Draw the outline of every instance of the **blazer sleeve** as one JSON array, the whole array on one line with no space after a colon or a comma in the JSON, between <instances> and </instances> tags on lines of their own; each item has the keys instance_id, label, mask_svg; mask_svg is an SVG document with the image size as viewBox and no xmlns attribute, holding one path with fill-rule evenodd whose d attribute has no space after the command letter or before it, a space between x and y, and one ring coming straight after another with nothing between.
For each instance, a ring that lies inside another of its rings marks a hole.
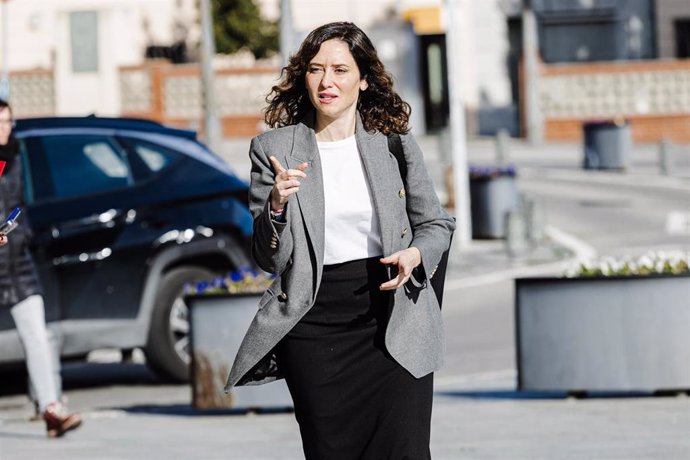
<instances>
[{"instance_id":1,"label":"blazer sleeve","mask_svg":"<svg viewBox=\"0 0 690 460\"><path fill-rule=\"evenodd\" d=\"M413 238L410 246L418 248L421 254L422 262L421 266L422 274L414 273L417 282L428 279L434 274L444 252L449 247L452 234L456 227L454 218L445 210L441 206L424 162L422 151L414 138L411 134L401 135L404 155L407 166L406 188L407 198L407 213L412 228Z\"/></svg>"},{"instance_id":2,"label":"blazer sleeve","mask_svg":"<svg viewBox=\"0 0 690 460\"><path fill-rule=\"evenodd\" d=\"M251 160L250 189L249 194L249 207L254 219L252 239L251 243L253 256L260 268L270 273L281 274L287 266L293 248L293 241L290 226L290 213L287 205L282 223L271 219L270 212L270 196L275 180L275 172L261 144L260 137L252 138L249 155Z\"/></svg>"}]
</instances>

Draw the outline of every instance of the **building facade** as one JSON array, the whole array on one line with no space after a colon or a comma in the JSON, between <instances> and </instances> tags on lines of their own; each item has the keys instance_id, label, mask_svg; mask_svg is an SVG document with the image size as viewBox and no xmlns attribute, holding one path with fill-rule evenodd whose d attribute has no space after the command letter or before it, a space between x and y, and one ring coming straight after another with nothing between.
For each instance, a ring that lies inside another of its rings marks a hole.
<instances>
[{"instance_id":1,"label":"building facade","mask_svg":"<svg viewBox=\"0 0 690 460\"><path fill-rule=\"evenodd\" d=\"M4 11L9 19L7 55L3 58L12 75L10 87L12 100L20 115L83 115L93 113L100 115L132 114L132 94L124 94L122 87L134 82L130 71L124 84L121 70L143 65L156 57L172 57L164 52L184 43L192 51L199 40L197 1L193 0L8 0ZM317 0L291 0L293 39L293 50L310 29L326 22L340 20L354 21L370 35L382 39L380 51L386 63L400 72L395 76L404 95L413 105L416 128L435 130L446 126L448 114L448 82L445 58L445 21L443 0L329 0L327 9ZM508 47L505 19L499 0L457 0L462 22L457 47L461 64L460 93L469 113L475 113L481 108L510 105L509 79L504 63ZM277 0L256 0L267 19L279 19L281 2ZM389 40L385 31L397 27L405 28L403 22L411 22L413 33L402 40ZM410 61L416 62L416 69L409 68Z\"/></svg>"},{"instance_id":2,"label":"building facade","mask_svg":"<svg viewBox=\"0 0 690 460\"><path fill-rule=\"evenodd\" d=\"M7 55L0 58L10 73L10 97L19 115L83 115L93 113L101 115L119 115L121 106L119 71L120 66L140 64L146 59L147 51L171 46L177 43L198 40L197 14L193 0L7 0L0 13L7 15L8 30L2 34Z\"/></svg>"},{"instance_id":3,"label":"building facade","mask_svg":"<svg viewBox=\"0 0 690 460\"><path fill-rule=\"evenodd\" d=\"M536 91L547 140L578 140L582 138L584 123L604 120L630 123L634 140L642 142L657 142L663 139L690 143L690 2L671 0L532 0L531 5L537 17L540 55L542 60L537 83L516 69L513 73L522 81L512 86L522 93L518 98L520 102L527 100L527 91ZM519 40L519 35L514 33L513 38ZM513 43L513 49L522 47Z\"/></svg>"}]
</instances>

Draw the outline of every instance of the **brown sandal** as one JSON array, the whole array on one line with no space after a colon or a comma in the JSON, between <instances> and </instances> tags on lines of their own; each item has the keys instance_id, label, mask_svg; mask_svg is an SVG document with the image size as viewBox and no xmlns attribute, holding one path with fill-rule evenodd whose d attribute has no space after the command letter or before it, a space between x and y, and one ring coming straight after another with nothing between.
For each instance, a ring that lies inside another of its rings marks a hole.
<instances>
[{"instance_id":1,"label":"brown sandal","mask_svg":"<svg viewBox=\"0 0 690 460\"><path fill-rule=\"evenodd\" d=\"M46 422L47 432L48 437L53 438L62 436L66 433L79 427L82 422L81 415L77 413L68 414L64 406L60 402L50 403L43 414L43 418Z\"/></svg>"}]
</instances>

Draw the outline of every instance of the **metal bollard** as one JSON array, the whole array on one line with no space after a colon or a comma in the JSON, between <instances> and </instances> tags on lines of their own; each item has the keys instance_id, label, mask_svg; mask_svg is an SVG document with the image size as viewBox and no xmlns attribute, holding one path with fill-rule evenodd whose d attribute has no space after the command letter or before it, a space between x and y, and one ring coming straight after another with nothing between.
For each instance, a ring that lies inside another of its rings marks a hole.
<instances>
[{"instance_id":1,"label":"metal bollard","mask_svg":"<svg viewBox=\"0 0 690 460\"><path fill-rule=\"evenodd\" d=\"M672 155L673 153L673 146L671 142L667 139L662 139L659 144L659 163L660 171L662 175L669 175L673 167Z\"/></svg>"},{"instance_id":2,"label":"metal bollard","mask_svg":"<svg viewBox=\"0 0 690 460\"><path fill-rule=\"evenodd\" d=\"M509 139L509 132L505 129L502 128L497 131L495 138L496 165L502 165L506 164L509 160L509 149L508 145Z\"/></svg>"},{"instance_id":3,"label":"metal bollard","mask_svg":"<svg viewBox=\"0 0 690 460\"><path fill-rule=\"evenodd\" d=\"M544 239L545 217L543 206L531 200L525 202L526 211L527 233L527 239L530 245L534 249L536 248L541 244Z\"/></svg>"},{"instance_id":4,"label":"metal bollard","mask_svg":"<svg viewBox=\"0 0 690 460\"><path fill-rule=\"evenodd\" d=\"M450 129L446 127L440 130L437 136L438 149L439 153L439 159L441 163L446 165L451 164L452 160L451 156L452 148L450 136Z\"/></svg>"},{"instance_id":5,"label":"metal bollard","mask_svg":"<svg viewBox=\"0 0 690 460\"><path fill-rule=\"evenodd\" d=\"M516 210L508 211L506 217L506 250L511 257L517 257L525 254L529 251L528 236L527 237L528 227L525 212L523 207L520 207Z\"/></svg>"}]
</instances>

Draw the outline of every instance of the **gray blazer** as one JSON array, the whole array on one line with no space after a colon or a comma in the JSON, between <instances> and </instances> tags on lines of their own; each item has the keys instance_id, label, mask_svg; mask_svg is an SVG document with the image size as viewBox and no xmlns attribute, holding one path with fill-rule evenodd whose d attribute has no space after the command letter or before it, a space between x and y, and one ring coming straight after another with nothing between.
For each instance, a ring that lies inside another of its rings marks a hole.
<instances>
[{"instance_id":1,"label":"gray blazer","mask_svg":"<svg viewBox=\"0 0 690 460\"><path fill-rule=\"evenodd\" d=\"M282 377L273 349L313 305L321 282L324 251L324 194L320 158L311 119L298 124L269 131L253 139L249 148L252 162L250 196L250 209L254 217L252 252L261 269L279 275L259 301L258 311L239 349L228 378L226 391L237 385L266 383ZM356 140L373 197L374 209L379 221L384 256L412 246L421 251L422 265L415 270L417 280L408 282L391 296L392 306L385 338L386 348L396 361L417 378L439 369L442 364L445 346L442 320L439 305L429 283L455 228L454 219L441 207L423 161L422 153L412 135L401 135L407 167L407 187L402 183L396 158L388 150L387 136L381 133L365 131L358 116L356 130ZM270 193L274 183L274 173L269 158L273 154L285 168L293 168L305 162L310 163L298 193L289 199L283 224L270 219Z\"/></svg>"}]
</instances>

